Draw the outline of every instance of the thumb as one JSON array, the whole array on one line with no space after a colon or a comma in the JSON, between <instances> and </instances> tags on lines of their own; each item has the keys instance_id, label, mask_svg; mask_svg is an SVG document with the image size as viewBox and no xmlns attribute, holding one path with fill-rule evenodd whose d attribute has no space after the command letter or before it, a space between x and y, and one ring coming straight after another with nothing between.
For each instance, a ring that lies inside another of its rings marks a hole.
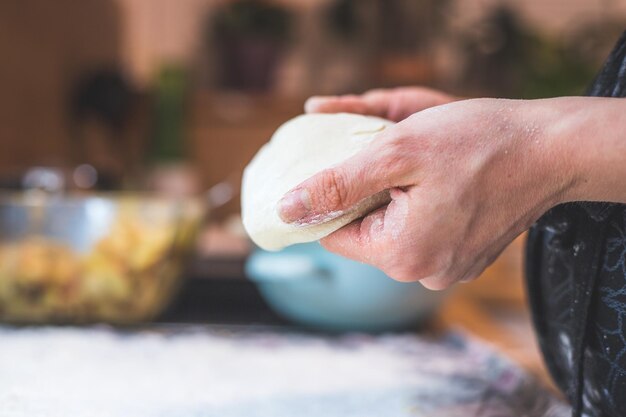
<instances>
[{"instance_id":1,"label":"thumb","mask_svg":"<svg viewBox=\"0 0 626 417\"><path fill-rule=\"evenodd\" d=\"M277 208L279 216L287 223L315 224L326 221L353 207L366 198L393 187L401 186L402 173L398 167L406 164L394 164L388 152L383 152L376 146L362 151L338 166L324 170L303 182L287 193L279 202Z\"/></svg>"}]
</instances>

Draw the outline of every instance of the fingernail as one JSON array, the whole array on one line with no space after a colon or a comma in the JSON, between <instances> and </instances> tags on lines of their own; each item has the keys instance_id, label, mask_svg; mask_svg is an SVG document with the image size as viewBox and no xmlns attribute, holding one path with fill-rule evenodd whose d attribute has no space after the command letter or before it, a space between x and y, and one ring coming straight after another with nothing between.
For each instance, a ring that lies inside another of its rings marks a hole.
<instances>
[{"instance_id":1,"label":"fingernail","mask_svg":"<svg viewBox=\"0 0 626 417\"><path fill-rule=\"evenodd\" d=\"M306 113L310 113L318 111L319 108L321 104L323 104L326 100L326 98L321 96L313 96L308 99L305 103L304 108Z\"/></svg>"},{"instance_id":2,"label":"fingernail","mask_svg":"<svg viewBox=\"0 0 626 417\"><path fill-rule=\"evenodd\" d=\"M279 201L277 207L279 216L285 223L292 223L305 217L309 212L311 208L311 199L308 190L304 189L298 189L288 193Z\"/></svg>"}]
</instances>

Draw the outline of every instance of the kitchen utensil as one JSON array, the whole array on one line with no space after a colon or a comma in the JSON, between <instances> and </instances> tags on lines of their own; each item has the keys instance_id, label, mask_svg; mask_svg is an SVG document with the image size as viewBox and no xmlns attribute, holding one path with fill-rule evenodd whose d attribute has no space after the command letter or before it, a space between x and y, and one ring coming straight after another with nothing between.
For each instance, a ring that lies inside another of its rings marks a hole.
<instances>
[{"instance_id":1,"label":"kitchen utensil","mask_svg":"<svg viewBox=\"0 0 626 417\"><path fill-rule=\"evenodd\" d=\"M247 275L256 283L263 297L277 313L298 323L325 330L338 331L354 330L363 331L381 331L407 327L425 320L440 303L446 292L433 292L416 283L401 283L393 280L374 267L347 259L324 250L317 242L291 246L279 252L267 252L259 249L252 254L246 264Z\"/></svg>"}]
</instances>

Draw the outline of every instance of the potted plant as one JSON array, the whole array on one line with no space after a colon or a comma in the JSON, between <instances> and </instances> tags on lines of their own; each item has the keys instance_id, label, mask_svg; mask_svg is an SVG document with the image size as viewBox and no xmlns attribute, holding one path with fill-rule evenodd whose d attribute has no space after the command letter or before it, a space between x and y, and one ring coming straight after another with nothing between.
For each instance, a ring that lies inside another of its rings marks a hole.
<instances>
[{"instance_id":1,"label":"potted plant","mask_svg":"<svg viewBox=\"0 0 626 417\"><path fill-rule=\"evenodd\" d=\"M218 73L220 86L228 88L244 90L266 90L272 86L276 69L291 33L292 14L283 7L265 0L238 0L228 3L217 10L211 17L209 26L219 60Z\"/></svg>"}]
</instances>

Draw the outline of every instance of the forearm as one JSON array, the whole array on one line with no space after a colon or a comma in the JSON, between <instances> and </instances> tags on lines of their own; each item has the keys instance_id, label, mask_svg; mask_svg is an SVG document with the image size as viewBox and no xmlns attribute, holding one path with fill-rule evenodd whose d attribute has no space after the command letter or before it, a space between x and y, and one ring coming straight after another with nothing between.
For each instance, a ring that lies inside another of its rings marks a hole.
<instances>
[{"instance_id":1,"label":"forearm","mask_svg":"<svg viewBox=\"0 0 626 417\"><path fill-rule=\"evenodd\" d=\"M554 157L568 159L558 167L567 171L564 175L568 175L571 179L569 188L563 193L562 202L571 201L603 201L621 203L626 203L626 99L612 98L566 97L542 101L546 103L551 102L548 106L540 106L543 116L550 119L544 133L553 137L557 148Z\"/></svg>"}]
</instances>

